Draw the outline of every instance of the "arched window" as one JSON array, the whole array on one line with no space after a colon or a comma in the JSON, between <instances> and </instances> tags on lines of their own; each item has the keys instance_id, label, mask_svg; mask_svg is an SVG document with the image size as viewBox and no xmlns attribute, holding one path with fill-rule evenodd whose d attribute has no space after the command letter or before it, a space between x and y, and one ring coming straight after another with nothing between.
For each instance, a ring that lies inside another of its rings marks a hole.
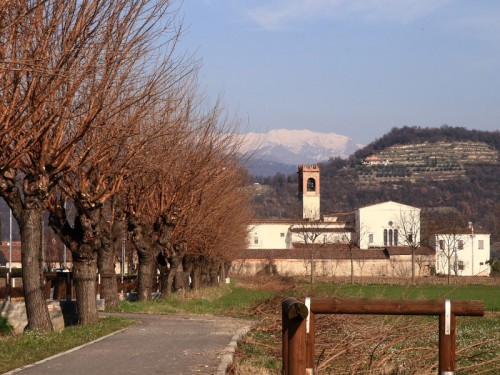
<instances>
[{"instance_id":1,"label":"arched window","mask_svg":"<svg viewBox=\"0 0 500 375\"><path fill-rule=\"evenodd\" d=\"M310 192L314 192L315 190L315 184L316 186L315 179L313 178L308 178L307 183L307 191Z\"/></svg>"},{"instance_id":2,"label":"arched window","mask_svg":"<svg viewBox=\"0 0 500 375\"><path fill-rule=\"evenodd\" d=\"M389 245L392 246L393 244L393 230L391 229L389 229Z\"/></svg>"},{"instance_id":3,"label":"arched window","mask_svg":"<svg viewBox=\"0 0 500 375\"><path fill-rule=\"evenodd\" d=\"M384 246L387 246L387 229L384 229L383 237L384 241Z\"/></svg>"},{"instance_id":4,"label":"arched window","mask_svg":"<svg viewBox=\"0 0 500 375\"><path fill-rule=\"evenodd\" d=\"M398 244L398 229L394 229L394 245L397 246Z\"/></svg>"}]
</instances>

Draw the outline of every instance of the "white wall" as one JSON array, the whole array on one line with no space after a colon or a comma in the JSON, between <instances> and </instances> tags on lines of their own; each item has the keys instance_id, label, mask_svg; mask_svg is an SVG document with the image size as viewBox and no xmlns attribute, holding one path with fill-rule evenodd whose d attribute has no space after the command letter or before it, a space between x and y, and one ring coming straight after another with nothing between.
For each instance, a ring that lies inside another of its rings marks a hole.
<instances>
[{"instance_id":1,"label":"white wall","mask_svg":"<svg viewBox=\"0 0 500 375\"><path fill-rule=\"evenodd\" d=\"M392 231L394 236L395 230L397 230L397 246L409 246L408 242L405 238L405 234L413 233L413 242L418 244L420 240L420 209L418 208L390 201L361 208L356 211L356 233L358 237L358 244L361 249L367 249L371 247L396 246L394 237L391 245L388 237L388 242L385 246L384 239L384 230Z\"/></svg>"},{"instance_id":2,"label":"white wall","mask_svg":"<svg viewBox=\"0 0 500 375\"><path fill-rule=\"evenodd\" d=\"M490 258L490 234L473 234L469 233L463 234L439 234L435 236L433 245L436 251L436 273L447 275L449 266L451 275L455 275L455 264L458 275L467 276L478 276L476 275L486 276L490 274L490 266L486 263ZM459 241L462 241L463 248L459 250Z\"/></svg>"},{"instance_id":3,"label":"white wall","mask_svg":"<svg viewBox=\"0 0 500 375\"><path fill-rule=\"evenodd\" d=\"M289 230L291 223L278 222L274 223L253 223L248 228L248 249L286 249L291 248L291 235Z\"/></svg>"}]
</instances>

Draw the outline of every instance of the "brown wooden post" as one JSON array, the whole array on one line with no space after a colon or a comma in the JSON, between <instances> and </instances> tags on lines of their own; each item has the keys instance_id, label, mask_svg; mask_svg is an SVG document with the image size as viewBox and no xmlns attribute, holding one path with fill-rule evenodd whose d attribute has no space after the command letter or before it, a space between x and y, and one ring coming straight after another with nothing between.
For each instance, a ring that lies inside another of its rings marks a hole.
<instances>
[{"instance_id":1,"label":"brown wooden post","mask_svg":"<svg viewBox=\"0 0 500 375\"><path fill-rule=\"evenodd\" d=\"M285 309L285 304L286 298L282 303L282 375L287 375L288 373L288 330L289 324L288 313Z\"/></svg>"},{"instance_id":2,"label":"brown wooden post","mask_svg":"<svg viewBox=\"0 0 500 375\"><path fill-rule=\"evenodd\" d=\"M299 316L296 317L296 318L289 320L288 337L288 347L289 351L288 360L288 375L304 375L306 370L306 321Z\"/></svg>"},{"instance_id":3,"label":"brown wooden post","mask_svg":"<svg viewBox=\"0 0 500 375\"><path fill-rule=\"evenodd\" d=\"M446 299L445 304L444 313L439 315L439 375L455 375L455 346L456 344L455 339L456 323L455 314L452 312L451 301Z\"/></svg>"},{"instance_id":4,"label":"brown wooden post","mask_svg":"<svg viewBox=\"0 0 500 375\"><path fill-rule=\"evenodd\" d=\"M308 310L306 306L292 297L288 297L282 302L283 332L283 374L288 375L304 375L306 367L306 319L308 315Z\"/></svg>"}]
</instances>

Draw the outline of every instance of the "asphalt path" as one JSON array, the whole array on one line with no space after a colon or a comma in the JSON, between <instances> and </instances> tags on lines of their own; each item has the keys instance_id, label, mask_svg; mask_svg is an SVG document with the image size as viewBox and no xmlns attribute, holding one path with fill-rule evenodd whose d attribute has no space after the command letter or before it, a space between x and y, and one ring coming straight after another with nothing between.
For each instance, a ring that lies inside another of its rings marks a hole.
<instances>
[{"instance_id":1,"label":"asphalt path","mask_svg":"<svg viewBox=\"0 0 500 375\"><path fill-rule=\"evenodd\" d=\"M238 337L250 328L250 321L231 318L207 316L184 316L133 314L115 314L138 320L138 324L93 342L17 370L12 371L6 374L68 375L131 374L173 374L177 375L198 374L209 374L224 375L227 366L231 361Z\"/></svg>"}]
</instances>

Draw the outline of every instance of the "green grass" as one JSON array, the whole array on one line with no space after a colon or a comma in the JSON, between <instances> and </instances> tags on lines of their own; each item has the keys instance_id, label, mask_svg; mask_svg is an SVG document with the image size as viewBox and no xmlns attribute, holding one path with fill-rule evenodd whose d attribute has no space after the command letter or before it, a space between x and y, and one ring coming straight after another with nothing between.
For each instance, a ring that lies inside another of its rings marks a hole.
<instances>
[{"instance_id":1,"label":"green grass","mask_svg":"<svg viewBox=\"0 0 500 375\"><path fill-rule=\"evenodd\" d=\"M27 332L18 336L0 336L0 374L22 366L26 365L89 342L133 324L133 321L125 319L113 317L108 317L100 320L97 324L68 327L62 331L58 332L41 333L34 331Z\"/></svg>"},{"instance_id":2,"label":"green grass","mask_svg":"<svg viewBox=\"0 0 500 375\"><path fill-rule=\"evenodd\" d=\"M0 336L9 334L11 331L11 327L8 323L6 319L0 316Z\"/></svg>"},{"instance_id":3,"label":"green grass","mask_svg":"<svg viewBox=\"0 0 500 375\"><path fill-rule=\"evenodd\" d=\"M193 314L227 315L230 316L243 316L250 307L272 295L272 292L260 290L252 290L240 287L231 284L218 287L208 288L199 291L187 292L183 294L174 294L167 299L156 299L151 301L141 302L137 301L133 302L126 301L121 303L119 307L112 311L139 313L168 314L182 313Z\"/></svg>"},{"instance_id":4,"label":"green grass","mask_svg":"<svg viewBox=\"0 0 500 375\"><path fill-rule=\"evenodd\" d=\"M500 311L500 286L478 285L449 286L447 285L419 285L415 286L395 285L335 285L324 283L315 286L314 291L314 295L323 297L330 296L359 298L418 299L440 299L463 300L483 300L486 311Z\"/></svg>"}]
</instances>

